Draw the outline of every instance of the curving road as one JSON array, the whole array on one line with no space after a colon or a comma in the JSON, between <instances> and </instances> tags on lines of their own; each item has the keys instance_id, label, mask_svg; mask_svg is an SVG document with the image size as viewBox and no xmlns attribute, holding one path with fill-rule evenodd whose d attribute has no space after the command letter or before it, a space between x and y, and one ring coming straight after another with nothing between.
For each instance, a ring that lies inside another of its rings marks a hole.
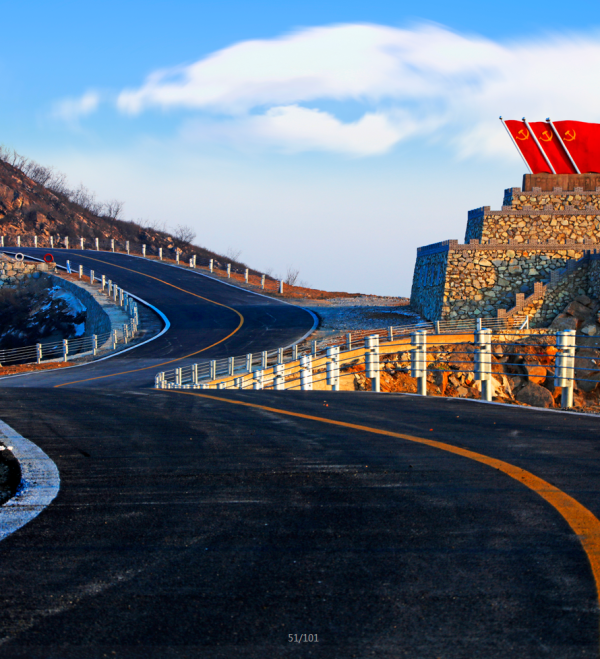
<instances>
[{"instance_id":1,"label":"curving road","mask_svg":"<svg viewBox=\"0 0 600 659\"><path fill-rule=\"evenodd\" d=\"M56 500L37 518L0 543L0 656L9 658L192 657L463 658L598 657L599 629L597 588L600 534L598 420L588 416L416 396L342 392L172 392L151 390L153 369L95 380L88 379L129 360L145 366L204 348L236 327L235 314L131 272L131 279L113 278L166 313L173 325L164 337L121 358L69 371L85 381L63 387L47 386L69 373L21 378L0 381L1 419L38 445L57 463L62 485ZM301 336L312 323L299 309L260 298L197 275L116 255L110 266L144 267L143 273L177 285L240 311L246 320L235 335L200 354L213 357L271 348Z\"/></svg>"},{"instance_id":2,"label":"curving road","mask_svg":"<svg viewBox=\"0 0 600 659\"><path fill-rule=\"evenodd\" d=\"M71 383L86 387L148 387L154 385L154 375L160 371L201 361L274 349L297 342L311 330L315 320L310 313L298 307L230 285L193 271L119 253L70 250L50 250L59 265L65 265L68 258L73 266L81 264L95 271L97 275L104 274L126 290L145 300L163 312L171 323L170 331L154 341L119 356L82 367L0 380L0 386L35 387L51 387ZM41 258L49 249L22 248L23 253Z\"/></svg>"}]
</instances>

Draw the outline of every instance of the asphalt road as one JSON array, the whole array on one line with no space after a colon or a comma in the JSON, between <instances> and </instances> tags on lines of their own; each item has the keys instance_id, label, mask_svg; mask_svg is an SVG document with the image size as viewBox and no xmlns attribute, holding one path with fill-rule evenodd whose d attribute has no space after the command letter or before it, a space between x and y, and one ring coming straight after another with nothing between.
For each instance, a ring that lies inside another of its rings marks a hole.
<instances>
[{"instance_id":1,"label":"asphalt road","mask_svg":"<svg viewBox=\"0 0 600 659\"><path fill-rule=\"evenodd\" d=\"M578 505L600 517L598 419L587 416L417 396L344 392L175 392L151 390L136 376L108 378L60 388L32 386L8 388L0 381L0 418L38 445L57 463L62 485L56 500L34 520L0 543L0 657L29 659L297 657L466 658L597 657L599 645L598 595L584 541L593 540L594 527L583 525L576 534L566 519ZM550 484L575 500L569 511L548 502ZM267 342L267 332L244 324L250 341ZM219 300L238 309L229 297L241 294L229 288ZM526 471L510 477L501 465L513 465ZM290 634L301 640L315 635L319 642L289 642ZM187 339L174 355L184 353L194 341ZM538 492L526 473L538 476ZM489 465L468 456L490 457ZM231 328L224 313L222 333Z\"/></svg>"},{"instance_id":2,"label":"asphalt road","mask_svg":"<svg viewBox=\"0 0 600 659\"><path fill-rule=\"evenodd\" d=\"M1 387L49 387L70 382L86 387L153 387L156 372L201 361L270 350L296 342L313 328L314 317L299 307L241 289L191 271L124 254L105 252L22 248L21 252L40 258L50 251L59 265L65 265L68 258L73 266L81 265L94 270L97 276L104 274L126 290L149 302L165 314L171 324L169 331L151 343L110 359L82 367L0 380ZM100 384L95 378L102 377Z\"/></svg>"}]
</instances>

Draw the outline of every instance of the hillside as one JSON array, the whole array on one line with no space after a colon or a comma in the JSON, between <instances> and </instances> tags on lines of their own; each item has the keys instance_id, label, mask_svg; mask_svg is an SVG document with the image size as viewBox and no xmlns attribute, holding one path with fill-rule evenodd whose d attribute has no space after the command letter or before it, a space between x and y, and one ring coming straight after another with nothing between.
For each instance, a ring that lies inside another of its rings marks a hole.
<instances>
[{"instance_id":1,"label":"hillside","mask_svg":"<svg viewBox=\"0 0 600 659\"><path fill-rule=\"evenodd\" d=\"M5 245L16 245L16 236L21 236L23 245L33 245L33 236L37 236L39 247L51 247L51 236L55 246L64 246L64 238L68 237L70 246L77 249L80 238L84 238L87 247L91 247L97 237L100 242L100 249L109 249L110 240L114 240L117 251L124 251L127 240L130 244L131 252L141 254L141 245L146 244L148 257L156 256L162 247L164 260L174 260L177 249L184 264L195 254L199 265L208 263L211 258L217 274L231 264L232 279L242 279L247 265L230 256L224 256L193 243L196 234L190 227L179 226L170 234L166 229L166 223L146 223L122 220L123 203L115 200L103 203L96 200L95 195L82 185L74 191L68 187L65 175L0 146L0 235L5 236ZM304 297L325 299L331 297L356 297L358 293L330 292L309 288L305 284L295 285L298 273L292 271L287 277L284 297ZM278 278L266 273L265 293L277 295L278 286L276 282ZM250 279L261 278L262 273L249 267Z\"/></svg>"},{"instance_id":2,"label":"hillside","mask_svg":"<svg viewBox=\"0 0 600 659\"><path fill-rule=\"evenodd\" d=\"M200 258L211 258L221 261L227 261L239 267L244 265L196 245L192 246L193 231L183 226L174 235L154 227L120 219L122 204L117 201L102 203L97 202L94 195L82 186L76 190L71 190L67 187L64 176L6 149L0 149L0 234L7 236L37 235L39 246L50 246L50 235L54 236L55 244L66 236L73 247L77 245L80 237L86 239L88 246L98 237L102 243L112 239L122 248L127 240L133 245L147 244L149 254L156 254L161 246L166 255L178 248L182 250L182 259L193 252ZM15 244L9 238L7 244Z\"/></svg>"}]
</instances>

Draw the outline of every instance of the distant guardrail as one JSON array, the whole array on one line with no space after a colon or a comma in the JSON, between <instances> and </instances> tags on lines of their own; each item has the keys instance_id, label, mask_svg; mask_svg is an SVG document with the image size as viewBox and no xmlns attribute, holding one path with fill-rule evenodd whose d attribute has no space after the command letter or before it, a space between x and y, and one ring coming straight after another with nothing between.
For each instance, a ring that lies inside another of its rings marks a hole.
<instances>
[{"instance_id":1,"label":"distant guardrail","mask_svg":"<svg viewBox=\"0 0 600 659\"><path fill-rule=\"evenodd\" d=\"M415 324L359 331L318 341L314 340L289 347L198 363L158 373L155 378L155 388L209 388L216 385L216 381L224 377L231 377L251 374L291 362L296 362L306 355L316 359L326 356L328 349L333 347L344 348L347 353L364 341L366 337L376 335L383 342L392 342L399 337L408 336L415 332L425 330L439 334L472 333L483 327L499 331L509 329L522 329L528 326L528 316L515 316L505 319L489 318L452 321L422 322Z\"/></svg>"},{"instance_id":2,"label":"distant guardrail","mask_svg":"<svg viewBox=\"0 0 600 659\"><path fill-rule=\"evenodd\" d=\"M8 243L14 243L13 247L17 250L22 247L28 247L54 249L78 249L85 250L119 252L146 258L154 258L160 261L171 260L176 264L188 267L192 269L203 269L218 276L238 280L270 293L283 293L285 282L268 274L263 273L228 262L228 258L203 258L194 253L193 247L188 248L184 251L179 248L144 244L131 241L119 241L115 239L95 238L88 240L81 238L72 241L68 236L41 236L25 234L23 235L0 235L0 250L9 247Z\"/></svg>"}]
</instances>

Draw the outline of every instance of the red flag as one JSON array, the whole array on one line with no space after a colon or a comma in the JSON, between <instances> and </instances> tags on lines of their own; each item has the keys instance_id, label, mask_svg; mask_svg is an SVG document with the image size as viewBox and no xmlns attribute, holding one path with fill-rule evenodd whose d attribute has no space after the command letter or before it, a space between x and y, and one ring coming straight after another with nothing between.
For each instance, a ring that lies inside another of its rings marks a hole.
<instances>
[{"instance_id":1,"label":"red flag","mask_svg":"<svg viewBox=\"0 0 600 659\"><path fill-rule=\"evenodd\" d=\"M540 143L543 150L554 168L556 174L575 174L576 170L569 159L557 136L552 129L551 124L544 122L530 122L529 125Z\"/></svg>"},{"instance_id":2,"label":"red flag","mask_svg":"<svg viewBox=\"0 0 600 659\"><path fill-rule=\"evenodd\" d=\"M553 122L571 156L576 163L581 173L600 173L600 124L567 120L563 121Z\"/></svg>"},{"instance_id":3,"label":"red flag","mask_svg":"<svg viewBox=\"0 0 600 659\"><path fill-rule=\"evenodd\" d=\"M545 173L552 173L541 152L529 130L524 122L515 120L506 120L505 124L510 132L522 154L534 174Z\"/></svg>"}]
</instances>

